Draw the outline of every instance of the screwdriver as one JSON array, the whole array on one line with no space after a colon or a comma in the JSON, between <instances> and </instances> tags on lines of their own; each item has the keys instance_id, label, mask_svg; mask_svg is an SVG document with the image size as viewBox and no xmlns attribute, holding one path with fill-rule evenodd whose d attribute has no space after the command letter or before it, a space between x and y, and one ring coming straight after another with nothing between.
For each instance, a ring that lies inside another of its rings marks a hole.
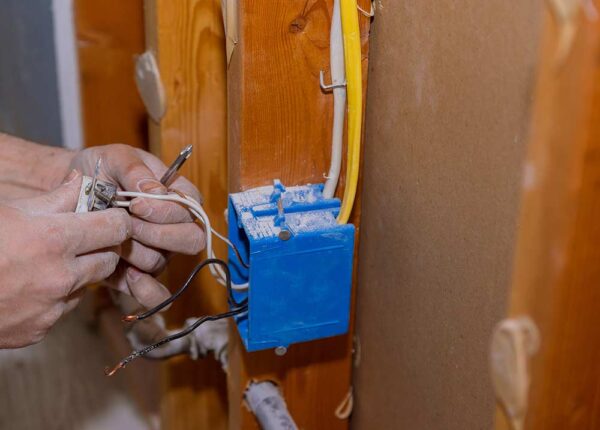
<instances>
[{"instance_id":1,"label":"screwdriver","mask_svg":"<svg viewBox=\"0 0 600 430\"><path fill-rule=\"evenodd\" d=\"M193 148L191 144L183 149L165 173L160 180L160 183L166 186L169 184L175 175L182 166L186 160L190 157Z\"/></svg>"}]
</instances>

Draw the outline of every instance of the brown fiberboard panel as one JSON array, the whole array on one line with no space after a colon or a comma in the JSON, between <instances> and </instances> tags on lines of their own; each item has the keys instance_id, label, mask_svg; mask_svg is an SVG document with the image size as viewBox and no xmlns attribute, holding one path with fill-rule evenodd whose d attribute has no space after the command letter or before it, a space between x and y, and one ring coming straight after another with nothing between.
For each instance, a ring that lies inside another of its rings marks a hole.
<instances>
[{"instance_id":1,"label":"brown fiberboard panel","mask_svg":"<svg viewBox=\"0 0 600 430\"><path fill-rule=\"evenodd\" d=\"M492 428L494 403L487 367L488 344L493 325L505 315L512 266L521 179L535 73L542 2L513 2L493 1L442 2L429 0L417 2L379 1L373 28L367 119L357 318L360 354L355 375L356 408L351 425L356 429L462 430Z\"/></svg>"}]
</instances>

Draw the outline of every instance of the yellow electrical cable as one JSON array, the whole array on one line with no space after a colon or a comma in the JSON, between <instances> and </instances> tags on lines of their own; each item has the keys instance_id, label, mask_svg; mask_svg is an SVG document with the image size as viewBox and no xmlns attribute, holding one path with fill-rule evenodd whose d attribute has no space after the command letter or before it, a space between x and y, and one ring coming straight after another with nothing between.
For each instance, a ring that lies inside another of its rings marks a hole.
<instances>
[{"instance_id":1,"label":"yellow electrical cable","mask_svg":"<svg viewBox=\"0 0 600 430\"><path fill-rule=\"evenodd\" d=\"M360 152L362 120L362 77L361 46L357 0L340 0L344 46L344 54L347 86L348 114L348 147L345 188L340 211L338 218L338 223L343 224L347 223L351 213L357 190L360 161Z\"/></svg>"}]
</instances>

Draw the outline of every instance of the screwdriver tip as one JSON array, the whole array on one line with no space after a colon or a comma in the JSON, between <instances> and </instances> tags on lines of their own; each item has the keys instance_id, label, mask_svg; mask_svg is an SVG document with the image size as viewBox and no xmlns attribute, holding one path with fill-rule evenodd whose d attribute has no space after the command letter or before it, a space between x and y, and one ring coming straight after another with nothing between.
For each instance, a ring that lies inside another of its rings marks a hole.
<instances>
[{"instance_id":1,"label":"screwdriver tip","mask_svg":"<svg viewBox=\"0 0 600 430\"><path fill-rule=\"evenodd\" d=\"M183 149L180 154L186 157L186 159L191 155L193 148L194 147L190 144Z\"/></svg>"}]
</instances>

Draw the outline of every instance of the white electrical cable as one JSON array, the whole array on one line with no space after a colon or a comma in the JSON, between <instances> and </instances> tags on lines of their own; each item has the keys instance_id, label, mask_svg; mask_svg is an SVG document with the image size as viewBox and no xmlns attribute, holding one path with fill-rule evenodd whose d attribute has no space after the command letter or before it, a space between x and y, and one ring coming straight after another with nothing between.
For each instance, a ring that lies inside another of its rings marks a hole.
<instances>
[{"instance_id":1,"label":"white electrical cable","mask_svg":"<svg viewBox=\"0 0 600 430\"><path fill-rule=\"evenodd\" d=\"M332 140L331 163L324 188L323 195L326 198L333 198L339 179L341 169L343 144L344 124L346 105L346 89L345 84L346 80L345 71L344 51L340 7L340 0L334 0L330 37L330 72L332 81L334 100L334 111L332 131Z\"/></svg>"},{"instance_id":2,"label":"white electrical cable","mask_svg":"<svg viewBox=\"0 0 600 430\"><path fill-rule=\"evenodd\" d=\"M138 198L138 197L179 203L186 206L190 212L204 224L206 229L206 247L208 258L216 258L212 246L212 236L213 234L228 244L228 246L233 247L233 244L226 238L212 229L208 215L197 201L188 196L183 197L178 194L173 193L162 195L150 194L139 192L135 192L117 191L117 196L121 197ZM210 272L221 285L226 285L226 276L223 270L220 266L211 264L209 267ZM239 291L245 291L248 287L248 283L240 284L236 284L232 283L232 289ZM129 207L130 201L114 201L115 205L119 207Z\"/></svg>"}]
</instances>

